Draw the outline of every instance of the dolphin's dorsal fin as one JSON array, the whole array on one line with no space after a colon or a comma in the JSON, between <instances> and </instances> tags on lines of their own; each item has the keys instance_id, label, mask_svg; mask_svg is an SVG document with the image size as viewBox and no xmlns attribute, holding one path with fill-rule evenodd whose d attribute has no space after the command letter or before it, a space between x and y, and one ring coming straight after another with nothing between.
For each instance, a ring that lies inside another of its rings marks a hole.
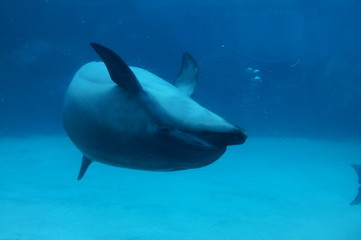
<instances>
[{"instance_id":1,"label":"dolphin's dorsal fin","mask_svg":"<svg viewBox=\"0 0 361 240\"><path fill-rule=\"evenodd\" d=\"M90 159L83 155L81 166L78 176L78 178L76 179L81 180L89 166L92 162Z\"/></svg>"},{"instance_id":2,"label":"dolphin's dorsal fin","mask_svg":"<svg viewBox=\"0 0 361 240\"><path fill-rule=\"evenodd\" d=\"M122 87L130 93L135 94L140 92L141 87L136 77L127 64L115 53L111 50L99 44L95 43L90 44L106 65L108 71L111 78L113 82Z\"/></svg>"},{"instance_id":3,"label":"dolphin's dorsal fin","mask_svg":"<svg viewBox=\"0 0 361 240\"><path fill-rule=\"evenodd\" d=\"M199 70L198 65L194 58L188 53L184 53L183 55L182 66L179 74L174 84L179 90L185 93L189 96L191 96L194 90L197 83L199 74Z\"/></svg>"}]
</instances>

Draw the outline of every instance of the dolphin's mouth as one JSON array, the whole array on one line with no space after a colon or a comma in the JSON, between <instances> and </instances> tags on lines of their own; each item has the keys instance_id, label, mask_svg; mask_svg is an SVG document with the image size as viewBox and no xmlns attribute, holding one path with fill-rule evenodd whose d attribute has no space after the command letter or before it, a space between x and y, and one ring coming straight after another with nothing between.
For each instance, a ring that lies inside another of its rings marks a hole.
<instances>
[{"instance_id":1,"label":"dolphin's mouth","mask_svg":"<svg viewBox=\"0 0 361 240\"><path fill-rule=\"evenodd\" d=\"M200 150L206 150L216 149L220 148L209 143L203 139L195 134L179 130L180 129L162 128L161 128L158 133L160 137L167 140L168 141L176 142L178 144L185 146L185 147Z\"/></svg>"},{"instance_id":2,"label":"dolphin's mouth","mask_svg":"<svg viewBox=\"0 0 361 240\"><path fill-rule=\"evenodd\" d=\"M237 129L236 131L230 132L188 132L177 129L161 128L159 131L159 135L163 138L167 138L167 140L175 141L180 144L185 145L192 148L209 150L213 149L217 149L226 147L230 145L236 145L244 143L247 137L246 133L241 129Z\"/></svg>"},{"instance_id":3,"label":"dolphin's mouth","mask_svg":"<svg viewBox=\"0 0 361 240\"><path fill-rule=\"evenodd\" d=\"M237 145L242 144L246 141L247 137L247 135L244 130L240 129L242 128L238 128L234 131L230 132L200 132L195 134L210 144L214 146L221 147L232 145Z\"/></svg>"}]
</instances>

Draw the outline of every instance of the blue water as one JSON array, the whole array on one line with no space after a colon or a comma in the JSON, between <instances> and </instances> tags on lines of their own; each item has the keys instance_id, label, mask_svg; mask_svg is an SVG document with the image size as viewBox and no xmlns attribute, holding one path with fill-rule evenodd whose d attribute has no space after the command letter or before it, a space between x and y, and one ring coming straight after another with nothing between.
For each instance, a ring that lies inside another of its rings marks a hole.
<instances>
[{"instance_id":1,"label":"blue water","mask_svg":"<svg viewBox=\"0 0 361 240\"><path fill-rule=\"evenodd\" d=\"M135 0L131 1L103 0L19 0L0 2L0 196L0 230L0 239L245 239L250 240L292 239L359 240L361 219L359 206L351 207L347 204L354 198L358 186L356 176L348 164L361 162L361 2L357 0L312 1L308 0L182 0ZM207 168L173 173L149 173L94 164L80 183L75 180L82 155L65 136L62 121L63 98L67 87L76 71L87 62L101 60L88 43L97 42L115 50L129 65L144 68L171 82L175 80L180 69L182 53L189 52L197 60L200 70L200 78L193 97L199 103L247 131L250 139L244 145L231 148L223 158Z\"/></svg>"},{"instance_id":2,"label":"blue water","mask_svg":"<svg viewBox=\"0 0 361 240\"><path fill-rule=\"evenodd\" d=\"M189 51L200 64L200 82L194 97L198 101L227 119L240 125L251 135L271 136L293 136L329 138L361 138L361 70L361 17L359 13L361 5L357 0L313 1L229 1L222 3L215 1L100 1L93 0L61 1L6 1L0 1L1 52L0 61L0 134L4 136L63 132L61 118L63 94L75 71L84 63L99 59L88 44L93 40L114 49L128 64L143 67L171 81L175 79L179 70L182 52ZM261 83L252 81L254 76L245 70L249 67L260 70Z\"/></svg>"}]
</instances>

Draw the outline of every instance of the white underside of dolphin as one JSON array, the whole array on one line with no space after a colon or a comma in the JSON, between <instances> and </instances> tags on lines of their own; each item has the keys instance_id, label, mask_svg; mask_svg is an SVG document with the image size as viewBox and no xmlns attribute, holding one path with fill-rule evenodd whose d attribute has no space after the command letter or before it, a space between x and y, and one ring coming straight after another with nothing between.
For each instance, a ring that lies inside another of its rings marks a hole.
<instances>
[{"instance_id":1,"label":"white underside of dolphin","mask_svg":"<svg viewBox=\"0 0 361 240\"><path fill-rule=\"evenodd\" d=\"M64 108L64 127L72 141L84 155L82 166L77 179L81 179L91 162L96 161L115 166L137 169L157 171L170 171L202 167L215 161L223 154L228 145L240 144L244 142L247 136L243 130L203 107L190 98L196 85L198 77L198 67L194 59L188 54L184 54L182 69L174 85L141 68L135 67L128 67L113 51L93 42L92 46L104 62L92 62L81 67L75 75L66 92Z\"/></svg>"}]
</instances>

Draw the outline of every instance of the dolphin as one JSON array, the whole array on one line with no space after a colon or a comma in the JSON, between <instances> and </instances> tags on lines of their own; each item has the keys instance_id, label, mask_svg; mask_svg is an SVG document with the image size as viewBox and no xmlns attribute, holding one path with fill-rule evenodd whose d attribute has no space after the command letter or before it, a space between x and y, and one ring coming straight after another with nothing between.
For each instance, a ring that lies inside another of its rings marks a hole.
<instances>
[{"instance_id":1,"label":"dolphin","mask_svg":"<svg viewBox=\"0 0 361 240\"><path fill-rule=\"evenodd\" d=\"M356 172L358 176L358 183L361 184L361 165L355 164L351 164L351 165L354 169ZM353 205L360 204L361 202L361 185L358 190L358 193L354 200L349 204Z\"/></svg>"},{"instance_id":2,"label":"dolphin","mask_svg":"<svg viewBox=\"0 0 361 240\"><path fill-rule=\"evenodd\" d=\"M173 171L197 168L211 164L223 155L228 145L237 145L245 142L247 135L244 130L203 107L191 98L198 79L198 65L190 54L184 52L181 70L173 85L159 77L142 68L129 66L113 51L97 43L91 43L92 47L104 62L88 62L77 71L66 91L65 95L63 117L63 125L69 137L74 144L83 154L82 162L78 176L78 181L82 178L90 164L94 161L114 166L134 169L154 171Z\"/></svg>"}]
</instances>

